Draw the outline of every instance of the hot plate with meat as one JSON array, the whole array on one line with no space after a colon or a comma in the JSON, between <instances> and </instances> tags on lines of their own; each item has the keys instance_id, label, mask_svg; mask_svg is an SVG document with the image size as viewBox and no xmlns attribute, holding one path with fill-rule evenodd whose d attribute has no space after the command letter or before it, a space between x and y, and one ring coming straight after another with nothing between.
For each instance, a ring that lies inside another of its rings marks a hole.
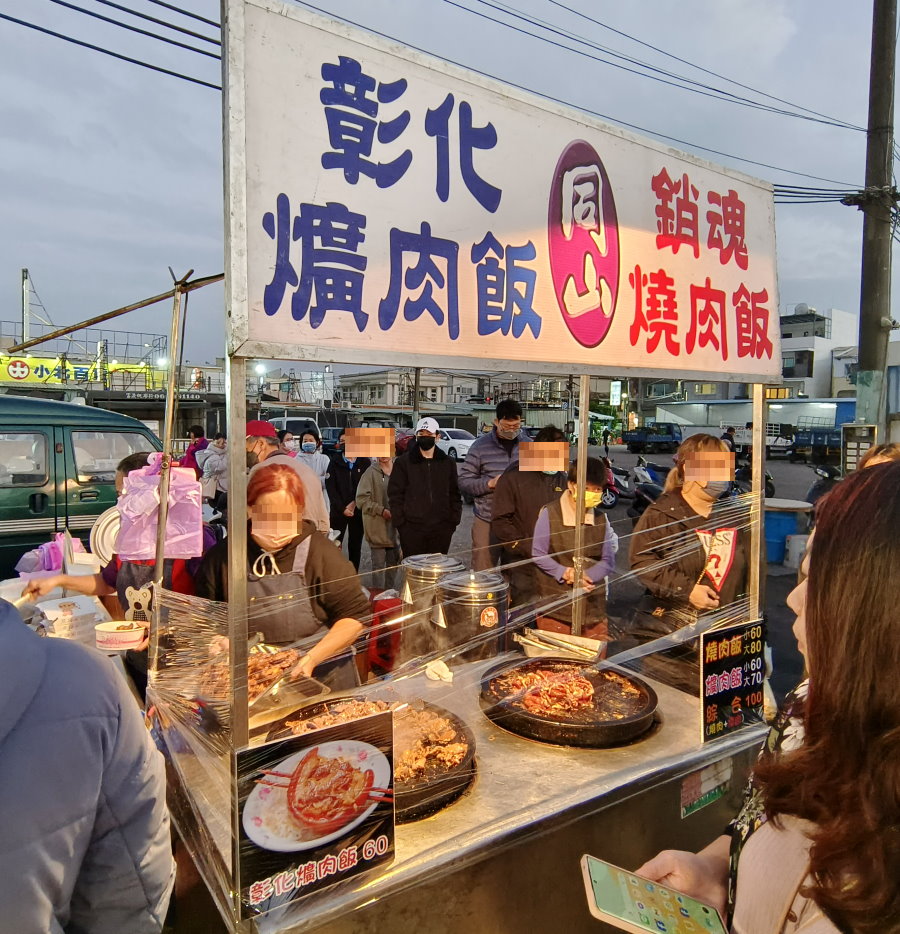
<instances>
[{"instance_id":1,"label":"hot plate with meat","mask_svg":"<svg viewBox=\"0 0 900 934\"><path fill-rule=\"evenodd\" d=\"M469 742L457 723L447 715L430 708L421 709L403 702L390 703L379 700L347 699L318 705L310 716L285 721L285 727L296 735L303 735L318 729L343 723L388 710L394 710L394 776L398 794L406 787L430 781L439 775L462 764L469 751Z\"/></svg>"}]
</instances>

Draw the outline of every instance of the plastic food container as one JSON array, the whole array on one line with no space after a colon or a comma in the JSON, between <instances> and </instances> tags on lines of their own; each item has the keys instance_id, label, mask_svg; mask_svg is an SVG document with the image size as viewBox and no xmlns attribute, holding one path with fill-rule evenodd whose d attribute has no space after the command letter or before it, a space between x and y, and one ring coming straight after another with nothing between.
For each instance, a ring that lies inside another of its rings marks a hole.
<instances>
[{"instance_id":1,"label":"plastic food container","mask_svg":"<svg viewBox=\"0 0 900 934\"><path fill-rule=\"evenodd\" d=\"M138 648L146 637L146 628L141 625L132 625L120 620L100 623L95 626L95 633L96 647L103 651L121 651Z\"/></svg>"}]
</instances>

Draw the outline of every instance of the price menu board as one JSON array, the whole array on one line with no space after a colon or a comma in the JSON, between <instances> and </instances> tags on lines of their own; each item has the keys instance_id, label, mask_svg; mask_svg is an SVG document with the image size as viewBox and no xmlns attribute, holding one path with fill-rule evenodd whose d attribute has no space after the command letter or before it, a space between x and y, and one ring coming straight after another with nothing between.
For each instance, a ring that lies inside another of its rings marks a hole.
<instances>
[{"instance_id":1,"label":"price menu board","mask_svg":"<svg viewBox=\"0 0 900 934\"><path fill-rule=\"evenodd\" d=\"M733 732L747 725L760 722L763 717L765 666L764 654L765 628L761 619L718 629L701 635L700 654L700 688L702 719L701 726L702 742L711 741Z\"/></svg>"}]
</instances>

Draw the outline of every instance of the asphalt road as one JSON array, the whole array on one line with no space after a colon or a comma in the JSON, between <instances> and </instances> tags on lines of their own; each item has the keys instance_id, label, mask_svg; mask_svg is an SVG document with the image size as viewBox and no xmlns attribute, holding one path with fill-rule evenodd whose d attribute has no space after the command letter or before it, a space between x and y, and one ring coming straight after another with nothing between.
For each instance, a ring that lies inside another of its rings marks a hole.
<instances>
[{"instance_id":1,"label":"asphalt road","mask_svg":"<svg viewBox=\"0 0 900 934\"><path fill-rule=\"evenodd\" d=\"M772 686L779 699L799 681L802 675L803 663L791 630L794 617L784 601L796 582L796 572L779 565L770 565L766 579L765 604L770 644L773 650L774 668ZM632 530L632 521L627 515L628 501L623 499L607 516L619 539L616 574L609 579L609 597L608 608L611 624L627 631L634 605L643 593L643 588L630 573L628 562L629 543ZM767 462L767 468L772 475L778 498L803 500L814 478L810 468L803 464L791 464L785 459L774 459ZM464 505L462 519L451 542L451 553L470 566L473 507ZM613 446L610 453L615 466L631 469L636 465L637 455L629 454L625 448ZM371 571L371 559L368 546L364 543L360 570L364 575ZM671 455L659 454L650 459L656 463L665 464L671 461ZM589 452L593 455L602 454L601 448L590 447Z\"/></svg>"}]
</instances>

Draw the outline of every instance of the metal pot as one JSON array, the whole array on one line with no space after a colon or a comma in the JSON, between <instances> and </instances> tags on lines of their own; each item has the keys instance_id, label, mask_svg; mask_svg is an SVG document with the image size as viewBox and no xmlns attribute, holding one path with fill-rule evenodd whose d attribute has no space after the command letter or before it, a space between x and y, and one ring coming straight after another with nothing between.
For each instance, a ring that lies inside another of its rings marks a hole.
<instances>
[{"instance_id":1,"label":"metal pot","mask_svg":"<svg viewBox=\"0 0 900 934\"><path fill-rule=\"evenodd\" d=\"M402 598L407 607L407 616L404 621L395 666L434 652L439 647L433 615L438 596L437 589L439 581L447 575L464 571L465 565L457 559L441 553L414 555L403 560L404 581L401 592Z\"/></svg>"},{"instance_id":2,"label":"metal pot","mask_svg":"<svg viewBox=\"0 0 900 934\"><path fill-rule=\"evenodd\" d=\"M436 618L440 633L438 640L439 648L445 651L472 644L453 658L465 661L479 660L492 657L505 648L509 607L509 585L500 573L493 571L456 573L443 578L439 585L439 605Z\"/></svg>"}]
</instances>

